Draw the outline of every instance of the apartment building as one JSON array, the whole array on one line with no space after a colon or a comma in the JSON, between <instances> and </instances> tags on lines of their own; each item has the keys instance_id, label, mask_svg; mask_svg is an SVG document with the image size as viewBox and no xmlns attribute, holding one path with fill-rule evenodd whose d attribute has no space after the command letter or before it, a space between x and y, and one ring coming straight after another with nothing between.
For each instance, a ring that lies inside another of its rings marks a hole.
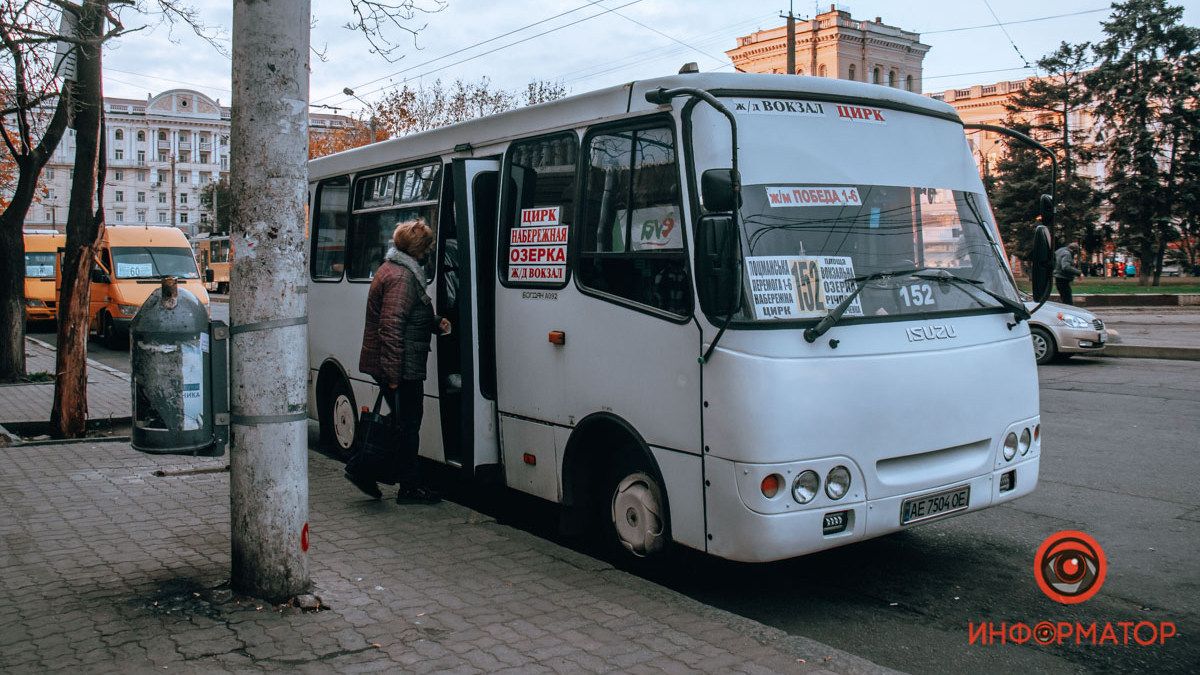
<instances>
[{"instance_id":1,"label":"apartment building","mask_svg":"<svg viewBox=\"0 0 1200 675\"><path fill-rule=\"evenodd\" d=\"M144 99L105 98L107 176L104 189L104 210L107 224L175 225L190 237L210 231L214 210L202 204L201 193L206 186L227 176L229 168L230 108L196 90L174 89ZM26 216L26 229L65 229L75 150L75 131L69 129L42 174L43 195ZM310 132L324 134L351 123L347 117L314 113L310 115Z\"/></svg>"}]
</instances>

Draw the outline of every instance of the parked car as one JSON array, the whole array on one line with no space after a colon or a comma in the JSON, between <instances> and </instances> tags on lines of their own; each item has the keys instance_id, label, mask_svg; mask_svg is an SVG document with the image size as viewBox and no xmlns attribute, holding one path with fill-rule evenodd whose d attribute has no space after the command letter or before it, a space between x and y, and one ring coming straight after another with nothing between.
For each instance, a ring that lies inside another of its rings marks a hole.
<instances>
[{"instance_id":1,"label":"parked car","mask_svg":"<svg viewBox=\"0 0 1200 675\"><path fill-rule=\"evenodd\" d=\"M1162 276L1171 277L1177 277L1182 276L1183 272L1182 264L1164 264L1161 271Z\"/></svg>"},{"instance_id":2,"label":"parked car","mask_svg":"<svg viewBox=\"0 0 1200 675\"><path fill-rule=\"evenodd\" d=\"M1059 358L1067 358L1075 354L1097 355L1102 352L1108 341L1107 331L1102 320L1082 308L1047 301L1029 320L1034 353L1038 365L1043 365ZM1031 310L1038 304L1025 296L1025 304Z\"/></svg>"}]
</instances>

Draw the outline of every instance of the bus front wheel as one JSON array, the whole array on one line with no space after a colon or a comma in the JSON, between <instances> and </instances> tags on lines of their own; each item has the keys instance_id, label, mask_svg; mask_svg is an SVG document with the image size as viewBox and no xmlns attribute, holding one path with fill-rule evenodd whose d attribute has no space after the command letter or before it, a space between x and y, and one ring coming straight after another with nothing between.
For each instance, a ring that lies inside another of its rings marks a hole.
<instances>
[{"instance_id":1,"label":"bus front wheel","mask_svg":"<svg viewBox=\"0 0 1200 675\"><path fill-rule=\"evenodd\" d=\"M667 549L667 517L662 488L657 480L647 472L637 469L628 469L615 472L614 480L610 482L606 528L612 540L627 554L639 559L655 558Z\"/></svg>"},{"instance_id":2,"label":"bus front wheel","mask_svg":"<svg viewBox=\"0 0 1200 675\"><path fill-rule=\"evenodd\" d=\"M123 335L117 330L114 320L107 313L103 313L100 318L100 341L106 347L113 350L118 350L125 347L125 340Z\"/></svg>"}]
</instances>

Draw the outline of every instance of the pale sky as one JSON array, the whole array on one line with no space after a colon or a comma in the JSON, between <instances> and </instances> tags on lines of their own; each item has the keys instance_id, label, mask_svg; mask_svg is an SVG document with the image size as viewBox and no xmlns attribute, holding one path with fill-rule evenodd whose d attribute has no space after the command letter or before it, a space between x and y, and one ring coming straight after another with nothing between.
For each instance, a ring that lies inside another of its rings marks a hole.
<instances>
[{"instance_id":1,"label":"pale sky","mask_svg":"<svg viewBox=\"0 0 1200 675\"><path fill-rule=\"evenodd\" d=\"M419 16L413 25L425 26L415 39L396 30L389 37L404 44L394 64L371 52L365 38L342 27L350 18L349 0L312 0L314 18L313 47L323 51L324 59L312 58L311 102L341 107L342 114L356 114L363 106L340 92L348 85L364 100L375 102L387 88L442 80L490 78L494 85L514 90L533 80L561 81L574 94L635 80L675 73L684 62L697 61L702 71L733 71L723 53L736 45L736 37L783 24L780 14L788 9L786 0L447 0L444 11ZM921 33L923 42L932 46L924 63L925 92L1019 78L1034 72L1023 67L1052 50L1062 41L1097 41L1110 4L1105 0L856 0L838 5L858 19L881 17L885 23ZM136 98L178 87L197 89L228 104L230 100L230 60L183 28L161 26L124 37L105 53L105 95ZM227 46L231 32L231 0L190 0L208 23L221 29ZM1185 8L1185 21L1192 26L1200 23L1200 0L1174 0ZM798 17L812 16L816 7L825 12L831 4L800 1L793 6ZM438 0L416 0L428 7ZM991 10L1006 26L999 28Z\"/></svg>"}]
</instances>

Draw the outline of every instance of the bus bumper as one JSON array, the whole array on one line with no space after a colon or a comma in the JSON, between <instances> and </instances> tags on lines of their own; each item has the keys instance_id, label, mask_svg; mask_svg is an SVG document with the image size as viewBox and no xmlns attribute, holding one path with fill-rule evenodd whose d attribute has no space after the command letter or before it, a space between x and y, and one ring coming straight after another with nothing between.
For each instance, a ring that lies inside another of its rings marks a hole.
<instances>
[{"instance_id":1,"label":"bus bumper","mask_svg":"<svg viewBox=\"0 0 1200 675\"><path fill-rule=\"evenodd\" d=\"M1037 485L1041 453L976 477L881 499L852 501L792 512L768 514L752 511L739 496L733 462L716 458L706 458L706 472L710 484L707 491L708 509L708 554L740 562L767 562L795 557L863 540L976 511L1029 494ZM970 486L969 506L965 509L907 525L901 525L901 510L904 500L964 486ZM846 520L844 530L826 534L826 515L834 516L839 514ZM1002 481L1002 476L1009 472L1013 473Z\"/></svg>"}]
</instances>

